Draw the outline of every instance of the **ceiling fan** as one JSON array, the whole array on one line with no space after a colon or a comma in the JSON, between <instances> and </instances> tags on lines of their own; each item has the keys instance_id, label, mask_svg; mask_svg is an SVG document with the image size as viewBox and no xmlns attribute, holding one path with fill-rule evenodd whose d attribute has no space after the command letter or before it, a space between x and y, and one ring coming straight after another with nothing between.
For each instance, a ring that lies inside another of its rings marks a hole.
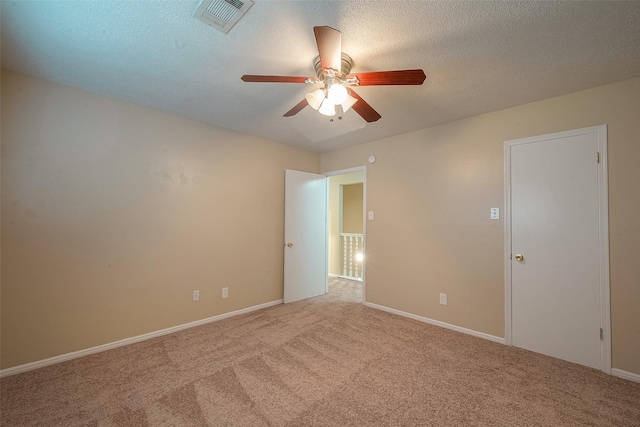
<instances>
[{"instance_id":1,"label":"ceiling fan","mask_svg":"<svg viewBox=\"0 0 640 427\"><path fill-rule=\"evenodd\" d=\"M350 74L353 63L351 57L341 51L341 32L327 26L315 26L314 30L319 56L315 59L314 64L317 77L282 76L260 75L243 75L241 79L245 82L302 83L311 84L321 84L322 86L307 93L304 99L290 110L283 117L291 117L298 113L308 105L326 116L333 116L341 111L345 112L352 108L367 122L375 122L381 118L380 114L361 98L350 86L407 85L422 85L426 77L424 70L419 69L356 73Z\"/></svg>"}]
</instances>

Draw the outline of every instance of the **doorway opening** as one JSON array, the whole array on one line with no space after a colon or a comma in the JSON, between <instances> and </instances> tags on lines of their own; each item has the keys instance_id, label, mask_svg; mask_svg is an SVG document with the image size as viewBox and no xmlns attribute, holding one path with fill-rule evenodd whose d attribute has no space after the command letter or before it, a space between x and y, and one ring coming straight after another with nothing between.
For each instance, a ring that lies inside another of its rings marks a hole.
<instances>
[{"instance_id":1,"label":"doorway opening","mask_svg":"<svg viewBox=\"0 0 640 427\"><path fill-rule=\"evenodd\" d=\"M328 282L336 279L360 282L363 286L362 299L364 303L365 255L365 202L366 196L365 167L356 168L325 173L328 177L327 182L327 235Z\"/></svg>"}]
</instances>

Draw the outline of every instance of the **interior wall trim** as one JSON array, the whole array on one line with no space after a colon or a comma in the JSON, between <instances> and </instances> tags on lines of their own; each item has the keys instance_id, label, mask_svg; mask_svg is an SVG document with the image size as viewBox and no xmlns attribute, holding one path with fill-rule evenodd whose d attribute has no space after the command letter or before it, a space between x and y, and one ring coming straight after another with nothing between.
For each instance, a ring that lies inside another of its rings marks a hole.
<instances>
[{"instance_id":1,"label":"interior wall trim","mask_svg":"<svg viewBox=\"0 0 640 427\"><path fill-rule=\"evenodd\" d=\"M494 342L502 344L506 343L504 338L481 332L450 324L448 323L432 319L406 312L380 305L368 302L365 302L365 306L380 310L415 320L432 325L448 329Z\"/></svg>"},{"instance_id":2,"label":"interior wall trim","mask_svg":"<svg viewBox=\"0 0 640 427\"><path fill-rule=\"evenodd\" d=\"M612 368L611 373L614 376L624 379L640 383L640 374L638 374L630 372L620 369L616 368Z\"/></svg>"},{"instance_id":3,"label":"interior wall trim","mask_svg":"<svg viewBox=\"0 0 640 427\"><path fill-rule=\"evenodd\" d=\"M282 304L283 300L279 300L273 301L222 314L199 320L144 334L101 345L60 355L0 370L0 378L38 369L47 366L71 360L93 354L136 343L180 331L186 329L207 324L243 314Z\"/></svg>"},{"instance_id":4,"label":"interior wall trim","mask_svg":"<svg viewBox=\"0 0 640 427\"><path fill-rule=\"evenodd\" d=\"M498 343L502 344L506 344L505 339L500 337L476 331L439 321L387 307L369 302L365 302L365 305L369 307L416 320L425 323L449 329ZM640 383L640 374L630 372L616 368L611 368L611 375L627 380Z\"/></svg>"}]
</instances>

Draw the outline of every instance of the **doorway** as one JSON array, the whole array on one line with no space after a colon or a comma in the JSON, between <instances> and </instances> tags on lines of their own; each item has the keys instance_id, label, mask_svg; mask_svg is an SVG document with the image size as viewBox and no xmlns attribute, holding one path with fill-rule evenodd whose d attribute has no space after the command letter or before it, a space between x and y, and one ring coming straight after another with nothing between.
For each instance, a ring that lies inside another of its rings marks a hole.
<instances>
[{"instance_id":1,"label":"doorway","mask_svg":"<svg viewBox=\"0 0 640 427\"><path fill-rule=\"evenodd\" d=\"M606 159L606 125L505 142L505 328L507 344L588 366L610 373L609 261L608 252L608 205Z\"/></svg>"},{"instance_id":2,"label":"doorway","mask_svg":"<svg viewBox=\"0 0 640 427\"><path fill-rule=\"evenodd\" d=\"M341 249L345 244L340 232L344 218L344 185L361 184L360 211L362 231L358 240L351 236L352 244L346 246L353 252L345 258L358 264L351 269L351 273L357 270L358 275L354 281L351 277L340 280L359 285L352 288L358 289L359 300L365 302L365 261L366 227L364 219L366 192L365 166L351 169L318 174L285 169L284 262L284 282L283 299L285 303L293 302L321 295L329 291L329 278L338 278L340 272L345 272L343 261L345 257ZM332 259L331 269L329 260L330 254ZM357 211L351 216L358 216Z\"/></svg>"},{"instance_id":3,"label":"doorway","mask_svg":"<svg viewBox=\"0 0 640 427\"><path fill-rule=\"evenodd\" d=\"M365 167L360 167L326 173L328 198L327 205L327 238L328 280L338 278L363 283L362 299L364 303L365 255L365 202L366 196Z\"/></svg>"}]
</instances>

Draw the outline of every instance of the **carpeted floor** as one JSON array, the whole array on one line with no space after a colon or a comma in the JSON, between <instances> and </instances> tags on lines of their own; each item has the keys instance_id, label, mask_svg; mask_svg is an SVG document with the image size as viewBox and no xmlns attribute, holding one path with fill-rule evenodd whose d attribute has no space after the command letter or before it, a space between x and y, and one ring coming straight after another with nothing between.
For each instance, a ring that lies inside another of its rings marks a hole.
<instances>
[{"instance_id":1,"label":"carpeted floor","mask_svg":"<svg viewBox=\"0 0 640 427\"><path fill-rule=\"evenodd\" d=\"M328 295L286 305L282 305L0 380L2 426L568 426L640 426L640 384L605 375L599 371L421 323L363 306L360 283L333 279Z\"/></svg>"}]
</instances>

